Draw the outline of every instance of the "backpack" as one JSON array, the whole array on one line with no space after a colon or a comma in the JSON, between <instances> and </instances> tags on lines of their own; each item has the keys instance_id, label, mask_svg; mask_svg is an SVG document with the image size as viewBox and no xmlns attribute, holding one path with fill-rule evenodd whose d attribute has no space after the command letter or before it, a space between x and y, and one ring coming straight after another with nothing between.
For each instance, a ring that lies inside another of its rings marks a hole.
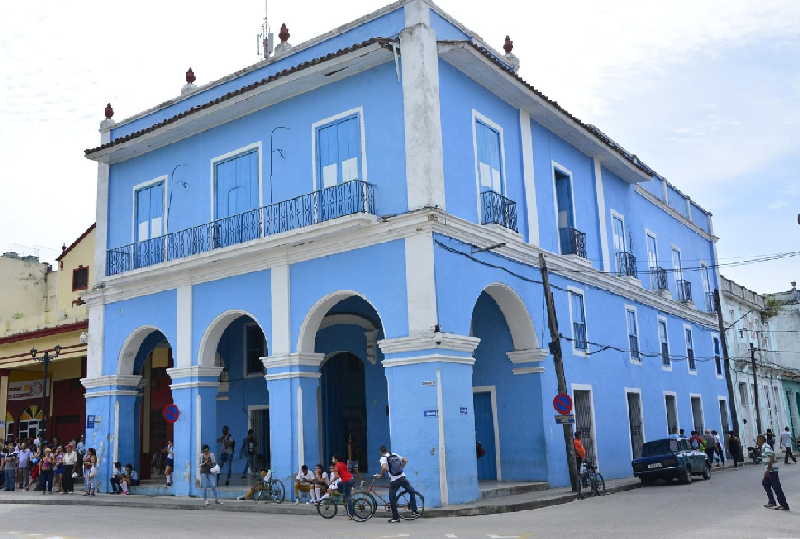
<instances>
[{"instance_id":1,"label":"backpack","mask_svg":"<svg viewBox=\"0 0 800 539\"><path fill-rule=\"evenodd\" d=\"M397 476L402 475L404 467L401 459L397 454L391 453L387 458L388 471L391 476Z\"/></svg>"}]
</instances>

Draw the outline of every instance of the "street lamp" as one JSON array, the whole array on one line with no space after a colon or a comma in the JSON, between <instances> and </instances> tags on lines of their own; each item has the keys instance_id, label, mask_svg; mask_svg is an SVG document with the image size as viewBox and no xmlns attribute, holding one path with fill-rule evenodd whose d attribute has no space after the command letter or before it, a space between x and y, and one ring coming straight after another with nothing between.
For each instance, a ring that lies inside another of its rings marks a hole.
<instances>
[{"instance_id":1,"label":"street lamp","mask_svg":"<svg viewBox=\"0 0 800 539\"><path fill-rule=\"evenodd\" d=\"M61 349L61 345L56 345L52 350L52 357L50 354L51 350L45 350L43 356L37 357L39 352L36 348L32 348L30 352L32 358L39 361L43 362L44 370L44 383L42 399L42 416L43 416L41 432L41 438L46 440L47 430L47 424L48 420L47 415L47 410L49 410L48 401L49 396L48 389L48 372L51 359L55 359L60 353Z\"/></svg>"}]
</instances>

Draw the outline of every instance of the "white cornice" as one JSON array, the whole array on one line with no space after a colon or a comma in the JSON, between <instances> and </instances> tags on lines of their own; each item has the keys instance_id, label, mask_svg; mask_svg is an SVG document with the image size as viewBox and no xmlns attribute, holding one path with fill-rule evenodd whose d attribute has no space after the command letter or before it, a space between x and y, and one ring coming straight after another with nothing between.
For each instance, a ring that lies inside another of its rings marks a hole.
<instances>
[{"instance_id":1,"label":"white cornice","mask_svg":"<svg viewBox=\"0 0 800 539\"><path fill-rule=\"evenodd\" d=\"M549 356L548 352L543 349L537 348L527 350L511 351L506 354L510 361L514 364L537 362L543 361Z\"/></svg>"},{"instance_id":2,"label":"white cornice","mask_svg":"<svg viewBox=\"0 0 800 539\"><path fill-rule=\"evenodd\" d=\"M301 371L299 372L287 372L275 374L268 374L264 376L264 377L267 382L272 381L282 380L294 378L303 378L318 379L322 376L320 372L311 372Z\"/></svg>"},{"instance_id":3,"label":"white cornice","mask_svg":"<svg viewBox=\"0 0 800 539\"><path fill-rule=\"evenodd\" d=\"M81 383L86 389L90 389L100 387L114 386L119 387L137 387L143 377L136 375L107 375L105 376L86 378L81 378Z\"/></svg>"},{"instance_id":4,"label":"white cornice","mask_svg":"<svg viewBox=\"0 0 800 539\"><path fill-rule=\"evenodd\" d=\"M196 365L188 367L184 367L170 368L166 371L172 380L187 378L209 377L218 378L223 369L222 367L207 367Z\"/></svg>"},{"instance_id":5,"label":"white cornice","mask_svg":"<svg viewBox=\"0 0 800 539\"><path fill-rule=\"evenodd\" d=\"M685 305L661 296L657 292L634 285L622 278L597 271L569 257L543 250L488 227L476 224L432 208L427 208L379 220L375 216L355 215L288 232L277 237L266 238L123 274L103 280L103 288L96 291L105 304L177 288L182 285L200 283L270 268L276 265L292 264L336 254L425 233L435 232L469 244L485 247L506 243L493 251L518 262L538 268L538 253L545 252L550 270L566 278L605 290L659 310L713 329L718 324L714 315L689 308ZM323 241L334 235L337 241Z\"/></svg>"},{"instance_id":6,"label":"white cornice","mask_svg":"<svg viewBox=\"0 0 800 539\"><path fill-rule=\"evenodd\" d=\"M219 388L221 382L215 381L192 381L190 382L183 382L175 384L170 385L171 390L176 390L192 388L203 387Z\"/></svg>"},{"instance_id":7,"label":"white cornice","mask_svg":"<svg viewBox=\"0 0 800 539\"><path fill-rule=\"evenodd\" d=\"M102 397L111 396L138 396L140 391L134 390L103 390L101 391L93 392L89 392L85 393L85 398L89 399L90 398Z\"/></svg>"},{"instance_id":8,"label":"white cornice","mask_svg":"<svg viewBox=\"0 0 800 539\"><path fill-rule=\"evenodd\" d=\"M480 342L479 338L465 336L447 333L431 332L430 334L381 340L377 343L381 350L385 354L391 354L409 352L432 349L444 349L472 354Z\"/></svg>"},{"instance_id":9,"label":"white cornice","mask_svg":"<svg viewBox=\"0 0 800 539\"><path fill-rule=\"evenodd\" d=\"M412 357L405 357L386 359L382 360L382 367L388 368L412 365L432 363L453 363L473 366L475 362L475 358L471 357L442 354L431 354L431 355Z\"/></svg>"},{"instance_id":10,"label":"white cornice","mask_svg":"<svg viewBox=\"0 0 800 539\"><path fill-rule=\"evenodd\" d=\"M651 193L646 189L639 185L635 185L635 192L693 231L708 241L716 242L719 238L716 236L707 232L675 210L663 201Z\"/></svg>"},{"instance_id":11,"label":"white cornice","mask_svg":"<svg viewBox=\"0 0 800 539\"><path fill-rule=\"evenodd\" d=\"M319 368L325 358L325 354L319 353L292 353L280 355L260 358L266 370L277 368L298 367L306 367Z\"/></svg>"}]
</instances>

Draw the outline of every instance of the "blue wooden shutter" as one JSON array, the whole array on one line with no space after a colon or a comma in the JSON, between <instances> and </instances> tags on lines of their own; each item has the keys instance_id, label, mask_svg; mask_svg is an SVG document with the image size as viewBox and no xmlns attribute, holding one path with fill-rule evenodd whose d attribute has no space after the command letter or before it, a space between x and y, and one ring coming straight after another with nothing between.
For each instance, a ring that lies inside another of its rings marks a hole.
<instances>
[{"instance_id":1,"label":"blue wooden shutter","mask_svg":"<svg viewBox=\"0 0 800 539\"><path fill-rule=\"evenodd\" d=\"M478 169L481 190L492 190L499 193L503 193L503 188L501 164L500 139L499 133L482 122L476 122L476 141L478 157Z\"/></svg>"},{"instance_id":2,"label":"blue wooden shutter","mask_svg":"<svg viewBox=\"0 0 800 539\"><path fill-rule=\"evenodd\" d=\"M572 200L570 179L567 175L556 174L556 190L558 210L558 228L574 228L574 222L572 212Z\"/></svg>"},{"instance_id":3,"label":"blue wooden shutter","mask_svg":"<svg viewBox=\"0 0 800 539\"><path fill-rule=\"evenodd\" d=\"M164 225L164 184L161 182L148 189L150 192L150 237L157 237L165 234Z\"/></svg>"},{"instance_id":4,"label":"blue wooden shutter","mask_svg":"<svg viewBox=\"0 0 800 539\"><path fill-rule=\"evenodd\" d=\"M215 191L216 206L215 210L216 214L214 219L221 219L230 216L231 204L231 198L236 196L233 192L236 188L235 162L232 160L226 160L216 165L215 182L216 180Z\"/></svg>"},{"instance_id":5,"label":"blue wooden shutter","mask_svg":"<svg viewBox=\"0 0 800 539\"><path fill-rule=\"evenodd\" d=\"M257 208L259 204L258 181L258 150L253 150L246 153L224 161L217 164L215 168L216 193L215 218L220 219L248 211Z\"/></svg>"},{"instance_id":6,"label":"blue wooden shutter","mask_svg":"<svg viewBox=\"0 0 800 539\"><path fill-rule=\"evenodd\" d=\"M335 124L331 124L318 129L317 136L318 184L319 188L331 187L337 183L338 179L338 150L337 129Z\"/></svg>"},{"instance_id":7,"label":"blue wooden shutter","mask_svg":"<svg viewBox=\"0 0 800 539\"><path fill-rule=\"evenodd\" d=\"M136 192L136 211L135 226L136 224L135 237L135 241L143 241L150 238L149 222L150 218L150 193L148 187L144 189L141 189Z\"/></svg>"},{"instance_id":8,"label":"blue wooden shutter","mask_svg":"<svg viewBox=\"0 0 800 539\"><path fill-rule=\"evenodd\" d=\"M337 125L338 159L340 165L338 178L339 182L344 182L360 178L361 174L361 165L360 161L361 147L360 127L357 115L341 120Z\"/></svg>"}]
</instances>

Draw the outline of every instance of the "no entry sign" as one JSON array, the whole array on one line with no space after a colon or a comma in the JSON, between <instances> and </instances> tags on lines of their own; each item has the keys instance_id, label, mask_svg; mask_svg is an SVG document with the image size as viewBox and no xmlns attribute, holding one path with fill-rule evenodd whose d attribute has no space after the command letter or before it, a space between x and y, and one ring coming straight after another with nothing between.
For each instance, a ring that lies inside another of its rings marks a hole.
<instances>
[{"instance_id":1,"label":"no entry sign","mask_svg":"<svg viewBox=\"0 0 800 539\"><path fill-rule=\"evenodd\" d=\"M170 423L175 423L178 419L180 415L180 411L176 404L171 403L164 406L162 410L162 415L165 420Z\"/></svg>"},{"instance_id":2,"label":"no entry sign","mask_svg":"<svg viewBox=\"0 0 800 539\"><path fill-rule=\"evenodd\" d=\"M555 396L553 400L553 406L556 412L562 415L568 415L571 413L573 405L572 399L569 394L561 393Z\"/></svg>"}]
</instances>

